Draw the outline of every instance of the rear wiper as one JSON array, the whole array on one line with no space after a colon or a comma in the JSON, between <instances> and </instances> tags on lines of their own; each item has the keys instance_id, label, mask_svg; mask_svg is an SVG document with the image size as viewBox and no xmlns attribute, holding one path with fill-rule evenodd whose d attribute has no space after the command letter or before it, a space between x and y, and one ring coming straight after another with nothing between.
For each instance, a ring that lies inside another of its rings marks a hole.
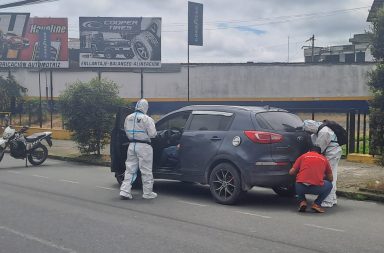
<instances>
[{"instance_id":1,"label":"rear wiper","mask_svg":"<svg viewBox=\"0 0 384 253\"><path fill-rule=\"evenodd\" d=\"M290 126L292 125L284 124L285 123L281 124L285 127L286 127L286 130L296 131L300 131L304 129L303 128L302 126L296 127Z\"/></svg>"}]
</instances>

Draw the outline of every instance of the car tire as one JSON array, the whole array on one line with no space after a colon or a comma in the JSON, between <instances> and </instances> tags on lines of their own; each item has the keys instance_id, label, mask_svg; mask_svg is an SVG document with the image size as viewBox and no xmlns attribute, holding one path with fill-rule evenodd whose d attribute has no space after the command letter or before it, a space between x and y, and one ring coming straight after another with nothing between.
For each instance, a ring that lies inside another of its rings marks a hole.
<instances>
[{"instance_id":1,"label":"car tire","mask_svg":"<svg viewBox=\"0 0 384 253\"><path fill-rule=\"evenodd\" d=\"M141 174L142 173L138 172L136 180L133 182L132 187L134 189L141 189L142 187L142 183ZM120 187L121 185L124 180L125 173L121 174L122 173L115 173L115 175L117 182L119 185Z\"/></svg>"},{"instance_id":2,"label":"car tire","mask_svg":"<svg viewBox=\"0 0 384 253\"><path fill-rule=\"evenodd\" d=\"M114 59L116 56L115 50L113 48L109 48L107 49L106 49L104 53L104 57L108 59Z\"/></svg>"},{"instance_id":3,"label":"car tire","mask_svg":"<svg viewBox=\"0 0 384 253\"><path fill-rule=\"evenodd\" d=\"M124 53L124 57L127 59L132 59L135 55L132 50L128 50L130 51L127 51Z\"/></svg>"},{"instance_id":4,"label":"car tire","mask_svg":"<svg viewBox=\"0 0 384 253\"><path fill-rule=\"evenodd\" d=\"M117 182L119 185L120 187L121 185L124 180L124 172L123 174L115 172L117 173L115 173L115 177L117 181Z\"/></svg>"},{"instance_id":5,"label":"car tire","mask_svg":"<svg viewBox=\"0 0 384 253\"><path fill-rule=\"evenodd\" d=\"M97 49L95 45L92 45L91 48L92 57L97 57L98 56L97 51Z\"/></svg>"},{"instance_id":6,"label":"car tire","mask_svg":"<svg viewBox=\"0 0 384 253\"><path fill-rule=\"evenodd\" d=\"M0 148L0 160L1 162L4 156L5 150L5 149L1 147Z\"/></svg>"},{"instance_id":7,"label":"car tire","mask_svg":"<svg viewBox=\"0 0 384 253\"><path fill-rule=\"evenodd\" d=\"M210 174L209 180L210 190L212 195L216 201L221 204L230 205L234 204L238 201L242 191L241 186L241 178L239 173L233 165L229 163L221 163L214 168Z\"/></svg>"},{"instance_id":8,"label":"car tire","mask_svg":"<svg viewBox=\"0 0 384 253\"><path fill-rule=\"evenodd\" d=\"M295 195L295 188L293 184L292 185L286 186L277 186L272 188L273 191L277 194L282 197L294 197Z\"/></svg>"}]
</instances>

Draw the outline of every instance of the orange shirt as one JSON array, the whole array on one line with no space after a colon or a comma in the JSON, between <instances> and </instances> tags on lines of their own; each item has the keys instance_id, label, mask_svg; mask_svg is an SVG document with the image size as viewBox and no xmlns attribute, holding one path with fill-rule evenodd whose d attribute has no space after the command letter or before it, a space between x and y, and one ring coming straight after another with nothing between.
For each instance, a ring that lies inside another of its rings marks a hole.
<instances>
[{"instance_id":1,"label":"orange shirt","mask_svg":"<svg viewBox=\"0 0 384 253\"><path fill-rule=\"evenodd\" d=\"M332 174L332 170L328 161L323 155L311 151L304 154L299 157L294 164L293 167L298 173L296 177L296 182L301 183L306 183L311 185L322 186L324 183L323 179L325 175Z\"/></svg>"}]
</instances>

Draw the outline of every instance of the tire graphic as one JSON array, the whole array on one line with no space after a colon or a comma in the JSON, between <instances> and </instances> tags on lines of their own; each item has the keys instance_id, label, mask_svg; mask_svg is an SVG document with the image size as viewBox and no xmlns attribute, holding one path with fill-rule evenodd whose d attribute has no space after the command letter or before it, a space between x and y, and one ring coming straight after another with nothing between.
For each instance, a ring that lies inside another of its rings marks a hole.
<instances>
[{"instance_id":1,"label":"tire graphic","mask_svg":"<svg viewBox=\"0 0 384 253\"><path fill-rule=\"evenodd\" d=\"M157 37L152 33L148 31L144 31L133 39L132 41L132 45L135 56L140 60L160 60L160 43Z\"/></svg>"}]
</instances>

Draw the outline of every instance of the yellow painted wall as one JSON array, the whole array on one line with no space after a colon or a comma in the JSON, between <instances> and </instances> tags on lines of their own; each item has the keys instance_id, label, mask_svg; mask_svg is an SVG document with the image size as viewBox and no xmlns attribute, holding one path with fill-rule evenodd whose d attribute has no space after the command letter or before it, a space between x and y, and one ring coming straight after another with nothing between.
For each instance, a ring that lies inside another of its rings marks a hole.
<instances>
[{"instance_id":1,"label":"yellow painted wall","mask_svg":"<svg viewBox=\"0 0 384 253\"><path fill-rule=\"evenodd\" d=\"M66 140L70 140L71 138L71 132L70 132L66 130L56 129L44 128L40 128L32 127L27 130L27 135L30 135L34 133L41 132L52 132L52 137L53 139ZM22 127L16 127L16 129L20 129Z\"/></svg>"}]
</instances>

